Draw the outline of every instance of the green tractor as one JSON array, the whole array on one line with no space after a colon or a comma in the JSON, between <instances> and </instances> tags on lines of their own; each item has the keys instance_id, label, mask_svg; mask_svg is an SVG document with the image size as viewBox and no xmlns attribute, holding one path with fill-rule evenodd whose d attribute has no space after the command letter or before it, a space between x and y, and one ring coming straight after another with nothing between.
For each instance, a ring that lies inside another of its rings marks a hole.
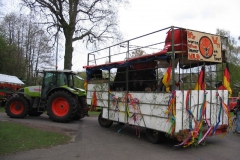
<instances>
[{"instance_id":1,"label":"green tractor","mask_svg":"<svg viewBox=\"0 0 240 160\"><path fill-rule=\"evenodd\" d=\"M27 116L27 115L32 116L40 116L43 112L47 111L49 118L57 122L68 122L71 120L78 120L84 117L84 116L88 116L88 106L86 102L86 94L85 90L78 88L74 87L74 82L77 78L81 79L73 71L67 70L45 70L39 73L43 73L43 78L41 86L32 86L21 88L18 92L8 99L5 106L5 110L8 116L12 118L23 118Z\"/></svg>"}]
</instances>

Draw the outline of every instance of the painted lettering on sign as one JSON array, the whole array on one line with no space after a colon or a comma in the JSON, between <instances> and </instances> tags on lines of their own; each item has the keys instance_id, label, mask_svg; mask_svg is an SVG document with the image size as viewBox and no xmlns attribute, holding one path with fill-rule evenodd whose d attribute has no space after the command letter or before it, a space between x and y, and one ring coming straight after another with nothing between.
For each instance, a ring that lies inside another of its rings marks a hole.
<instances>
[{"instance_id":1,"label":"painted lettering on sign","mask_svg":"<svg viewBox=\"0 0 240 160\"><path fill-rule=\"evenodd\" d=\"M221 61L222 59L223 58L219 58L215 56L217 55L214 55L214 60L217 61Z\"/></svg>"},{"instance_id":2,"label":"painted lettering on sign","mask_svg":"<svg viewBox=\"0 0 240 160\"><path fill-rule=\"evenodd\" d=\"M33 90L38 92L42 90L40 89L34 88L35 89Z\"/></svg>"},{"instance_id":3,"label":"painted lettering on sign","mask_svg":"<svg viewBox=\"0 0 240 160\"><path fill-rule=\"evenodd\" d=\"M218 41L218 37L216 37L212 36L212 39L213 43L217 45L217 48L220 48L220 43Z\"/></svg>"},{"instance_id":4,"label":"painted lettering on sign","mask_svg":"<svg viewBox=\"0 0 240 160\"><path fill-rule=\"evenodd\" d=\"M191 39L195 39L196 35L195 37L191 31L187 31L188 38Z\"/></svg>"},{"instance_id":5,"label":"painted lettering on sign","mask_svg":"<svg viewBox=\"0 0 240 160\"><path fill-rule=\"evenodd\" d=\"M188 55L188 59L193 60L200 60L200 55L199 54L189 53Z\"/></svg>"},{"instance_id":6,"label":"painted lettering on sign","mask_svg":"<svg viewBox=\"0 0 240 160\"><path fill-rule=\"evenodd\" d=\"M221 48L221 40L220 36L210 34L196 31L191 30L187 30L187 39L188 55L188 59L191 60L196 60L212 62L220 62L222 61Z\"/></svg>"}]
</instances>

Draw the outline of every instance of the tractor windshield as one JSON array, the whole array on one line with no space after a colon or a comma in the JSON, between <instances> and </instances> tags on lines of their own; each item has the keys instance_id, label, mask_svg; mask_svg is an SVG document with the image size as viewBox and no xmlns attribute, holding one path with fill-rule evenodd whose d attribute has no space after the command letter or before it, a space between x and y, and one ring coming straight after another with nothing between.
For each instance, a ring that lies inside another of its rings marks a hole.
<instances>
[{"instance_id":1,"label":"tractor windshield","mask_svg":"<svg viewBox=\"0 0 240 160\"><path fill-rule=\"evenodd\" d=\"M61 86L69 84L67 82L67 75L63 73L59 73L58 75L58 79L57 83L58 81L58 86Z\"/></svg>"},{"instance_id":2,"label":"tractor windshield","mask_svg":"<svg viewBox=\"0 0 240 160\"><path fill-rule=\"evenodd\" d=\"M74 88L74 85L73 74L69 74L68 76L68 80L69 84L68 86L72 88Z\"/></svg>"}]
</instances>

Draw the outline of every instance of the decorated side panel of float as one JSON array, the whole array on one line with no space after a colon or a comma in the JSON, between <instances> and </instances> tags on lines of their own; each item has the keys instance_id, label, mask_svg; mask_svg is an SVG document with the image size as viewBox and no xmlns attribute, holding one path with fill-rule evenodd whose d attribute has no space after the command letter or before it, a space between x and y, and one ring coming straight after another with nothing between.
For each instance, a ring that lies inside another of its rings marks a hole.
<instances>
[{"instance_id":1,"label":"decorated side panel of float","mask_svg":"<svg viewBox=\"0 0 240 160\"><path fill-rule=\"evenodd\" d=\"M87 92L87 102L90 106L90 111L100 107L101 112L97 120L101 126L108 128L114 123L126 124L118 132L126 126L135 126L136 133L140 133L141 127L146 129L147 139L152 143L156 143L164 141L168 137L175 138L180 142L177 146L187 146L195 143L199 144L209 137L215 135L226 134L231 126L231 118L228 105L228 97L231 96L230 75L224 50L221 41L222 37L216 35L175 27L170 27L134 39L93 52L88 54L88 65L84 67L87 73L87 80L85 84ZM163 42L158 39L162 36L166 37ZM159 33L160 35L154 36Z\"/></svg>"}]
</instances>

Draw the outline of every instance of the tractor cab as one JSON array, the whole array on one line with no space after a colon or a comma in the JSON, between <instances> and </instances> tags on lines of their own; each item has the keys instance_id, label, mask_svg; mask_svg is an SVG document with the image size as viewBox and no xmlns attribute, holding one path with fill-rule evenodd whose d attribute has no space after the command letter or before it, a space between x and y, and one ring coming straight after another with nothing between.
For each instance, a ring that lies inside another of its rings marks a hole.
<instances>
[{"instance_id":1,"label":"tractor cab","mask_svg":"<svg viewBox=\"0 0 240 160\"><path fill-rule=\"evenodd\" d=\"M68 70L45 70L42 72L44 75L42 85L41 96L44 100L46 98L47 94L47 93L56 88L62 87L65 88L74 88L74 80L73 76L77 75L76 74L75 72Z\"/></svg>"}]
</instances>

